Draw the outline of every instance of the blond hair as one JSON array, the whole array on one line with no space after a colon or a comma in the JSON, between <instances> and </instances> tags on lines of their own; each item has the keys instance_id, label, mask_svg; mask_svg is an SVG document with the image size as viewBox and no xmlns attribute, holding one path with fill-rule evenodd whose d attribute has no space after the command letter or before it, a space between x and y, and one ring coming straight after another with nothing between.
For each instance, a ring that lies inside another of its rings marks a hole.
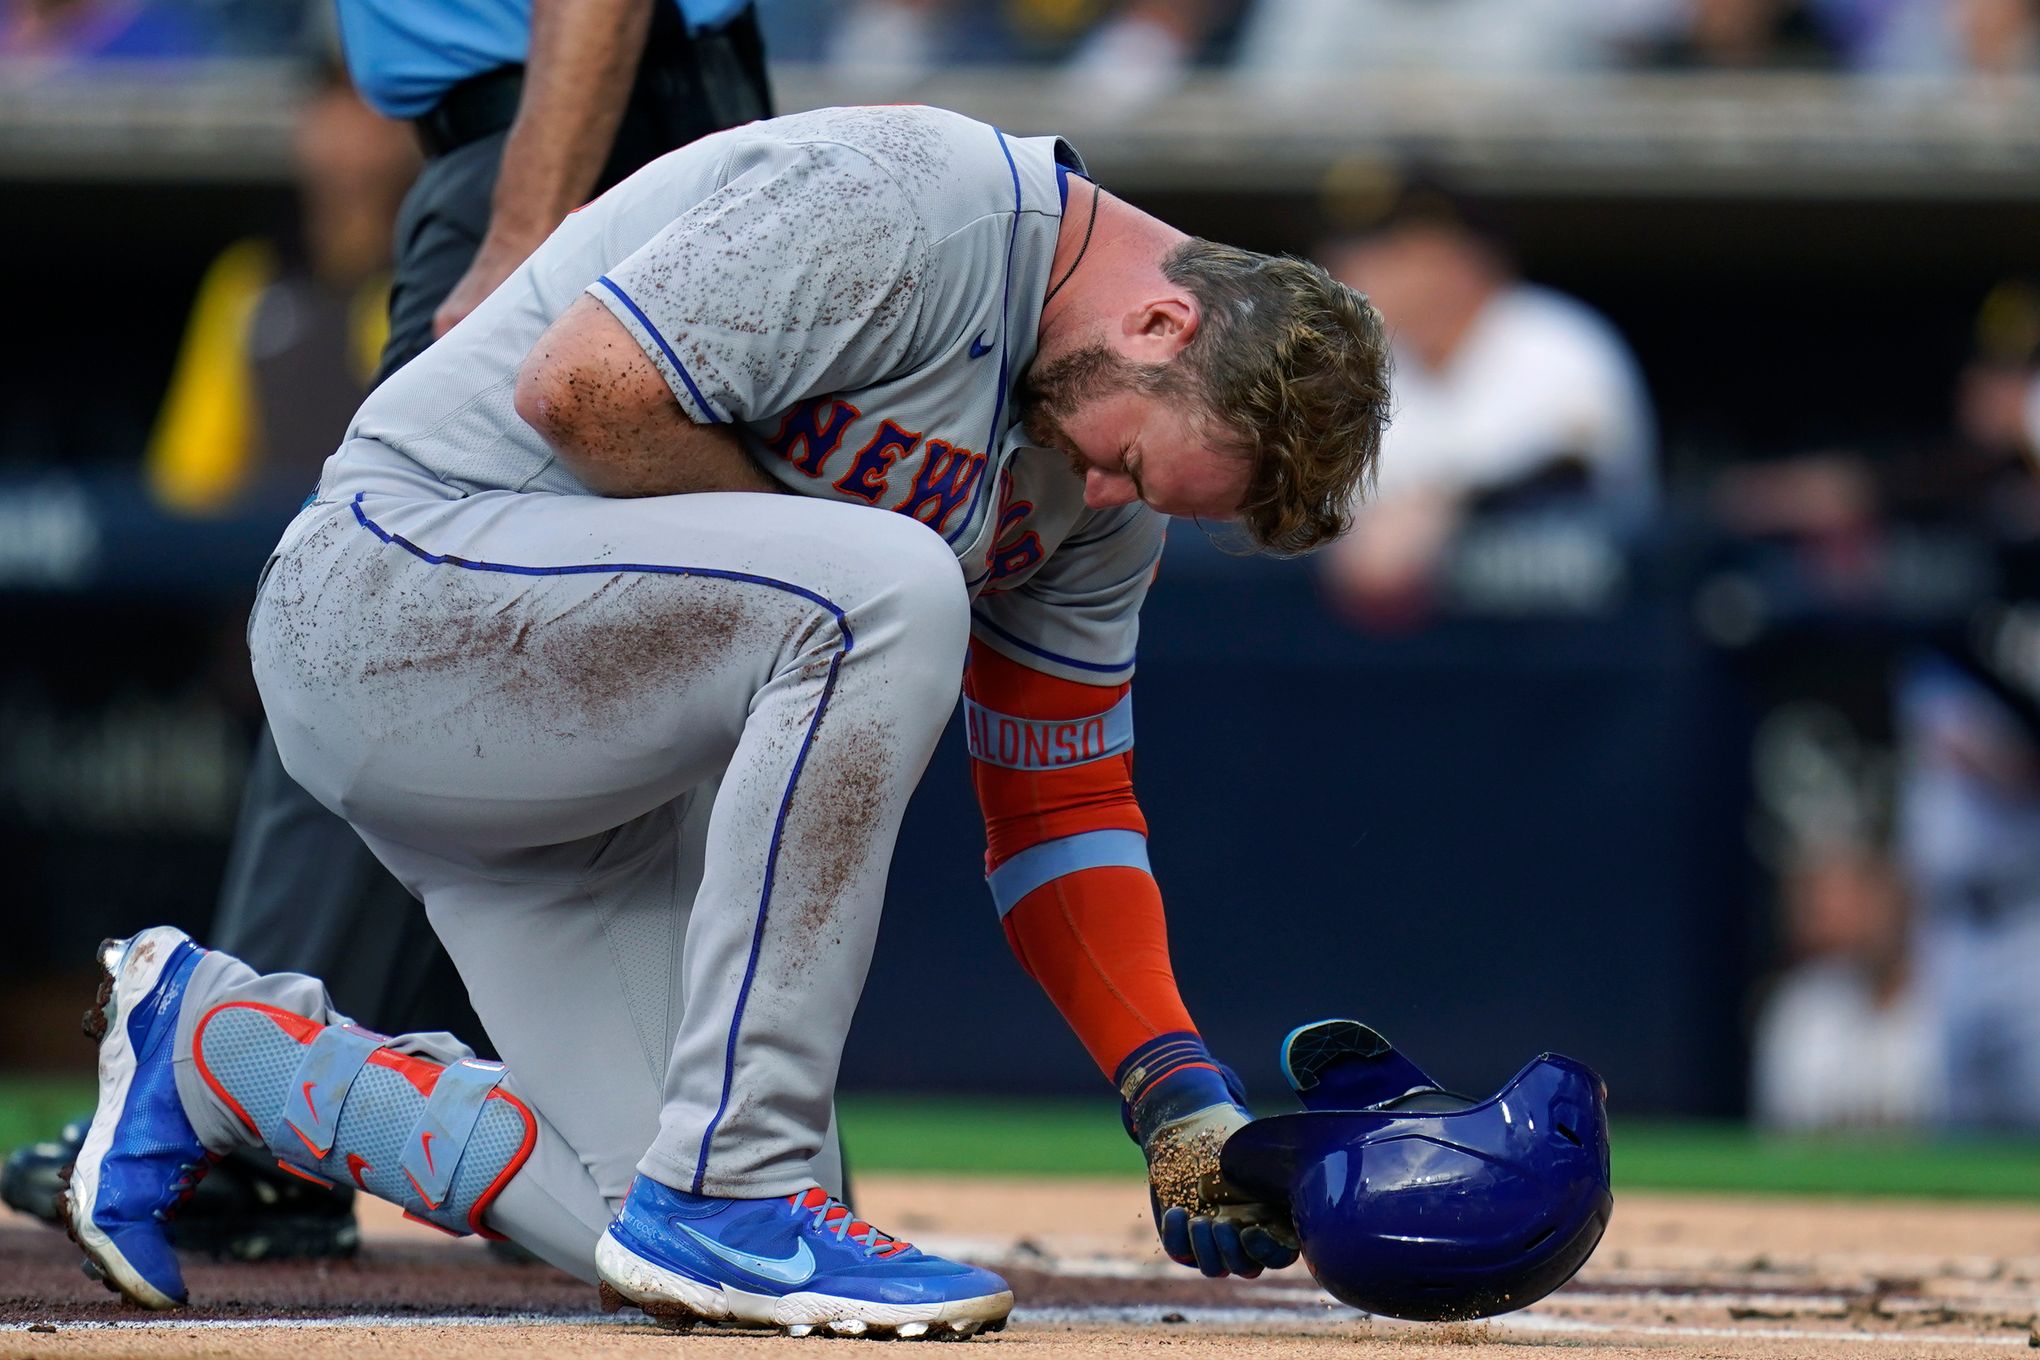
<instances>
[{"instance_id":1,"label":"blond hair","mask_svg":"<svg viewBox=\"0 0 2040 1360\"><path fill-rule=\"evenodd\" d=\"M1249 538L1264 551L1287 555L1309 552L1345 532L1355 503L1370 485L1388 409L1389 352L1380 315L1362 296L1305 259L1271 256L1195 238L1173 249L1161 265L1165 276L1196 298L1200 311L1198 331L1168 369L1167 383L1195 401L1220 431L1220 441L1250 461L1251 474L1237 517Z\"/></svg>"}]
</instances>

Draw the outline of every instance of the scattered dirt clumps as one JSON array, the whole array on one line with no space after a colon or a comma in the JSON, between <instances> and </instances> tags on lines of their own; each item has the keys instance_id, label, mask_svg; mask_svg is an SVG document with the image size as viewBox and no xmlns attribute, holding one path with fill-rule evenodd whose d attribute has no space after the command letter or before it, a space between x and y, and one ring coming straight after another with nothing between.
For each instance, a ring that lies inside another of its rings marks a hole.
<instances>
[{"instance_id":1,"label":"scattered dirt clumps","mask_svg":"<svg viewBox=\"0 0 2040 1360\"><path fill-rule=\"evenodd\" d=\"M879 829L894 762L885 731L873 722L825 712L793 799L780 853L790 890L783 899L784 948L774 952L789 976L800 978L825 951L842 943L840 907L858 878L874 872L875 837Z\"/></svg>"}]
</instances>

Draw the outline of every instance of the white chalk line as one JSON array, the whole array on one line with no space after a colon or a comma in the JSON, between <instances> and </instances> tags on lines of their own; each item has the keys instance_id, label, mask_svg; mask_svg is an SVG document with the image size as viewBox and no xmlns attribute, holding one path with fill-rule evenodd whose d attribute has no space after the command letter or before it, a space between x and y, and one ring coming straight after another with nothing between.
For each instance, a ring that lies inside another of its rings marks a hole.
<instances>
[{"instance_id":1,"label":"white chalk line","mask_svg":"<svg viewBox=\"0 0 2040 1360\"><path fill-rule=\"evenodd\" d=\"M1629 1325L1562 1318L1526 1312L1491 1320L1498 1329L1533 1332L1626 1335L1691 1339L1752 1339L1862 1343L1902 1343L1912 1345L1995 1346L2029 1347L2026 1335L1990 1336L1941 1334L1919 1331L1866 1332L1794 1328L1687 1327L1675 1324Z\"/></svg>"},{"instance_id":2,"label":"white chalk line","mask_svg":"<svg viewBox=\"0 0 2040 1360\"><path fill-rule=\"evenodd\" d=\"M208 1331L295 1330L356 1330L436 1328L500 1328L524 1326L601 1324L655 1327L648 1319L618 1317L592 1312L560 1314L427 1315L411 1314L355 1314L315 1317L279 1318L190 1319L174 1315L136 1319L57 1320L0 1324L0 1332L26 1332L37 1326L53 1327L59 1332L78 1330L111 1331L204 1330Z\"/></svg>"},{"instance_id":3,"label":"white chalk line","mask_svg":"<svg viewBox=\"0 0 2040 1360\"><path fill-rule=\"evenodd\" d=\"M1597 1322L1526 1311L1463 1325L1534 1333L1609 1336L1642 1336L1681 1339L1738 1339L2027 1347L2025 1336L1946 1335L1919 1331L1877 1333L1815 1329L1715 1327ZM1014 1322L1053 1325L1109 1324L1150 1326L1162 1324L1165 1317L1179 1318L1181 1326L1238 1326L1368 1324L1366 1314L1328 1312L1315 1318L1289 1310L1147 1305L1135 1308L1101 1306L1015 1309ZM1424 1325L1375 1318L1386 1328L1419 1336Z\"/></svg>"},{"instance_id":4,"label":"white chalk line","mask_svg":"<svg viewBox=\"0 0 2040 1360\"><path fill-rule=\"evenodd\" d=\"M656 1324L640 1318L592 1313L578 1314L415 1315L363 1314L277 1319L186 1319L175 1317L0 1324L0 1332L26 1332L36 1326L54 1326L57 1331L184 1331L481 1329L540 1326L596 1326L662 1331ZM1945 1335L1920 1331L1866 1332L1795 1328L1714 1327L1601 1322L1524 1312L1470 1325L1530 1333L1724 1340L1751 1339L1844 1343L2011 1347L2028 1347L2026 1336ZM1012 1319L1018 1325L1090 1325L1216 1327L1320 1326L1327 1324L1369 1327L1367 1315L1329 1309L1317 1317L1293 1309L1180 1306L1161 1304L1136 1307L1104 1306L1017 1308ZM1388 1327L1415 1332L1421 1324L1384 1323ZM1164 1318L1181 1319L1165 1325Z\"/></svg>"}]
</instances>

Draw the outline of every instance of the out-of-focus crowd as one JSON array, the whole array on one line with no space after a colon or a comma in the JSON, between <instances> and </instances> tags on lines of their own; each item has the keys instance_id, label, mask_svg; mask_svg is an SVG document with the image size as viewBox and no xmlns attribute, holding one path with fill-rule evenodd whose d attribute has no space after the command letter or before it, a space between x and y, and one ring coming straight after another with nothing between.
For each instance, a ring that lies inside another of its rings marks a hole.
<instances>
[{"instance_id":1,"label":"out-of-focus crowd","mask_svg":"<svg viewBox=\"0 0 2040 1360\"><path fill-rule=\"evenodd\" d=\"M2040 607L2030 582L2010 581L1961 626L1888 639L1868 657L1829 657L1771 694L1754 752L1759 851L1775 882L1776 970L1752 1008L1752 1115L1776 1128L2040 1130ZM1660 466L1651 403L1637 362L1614 327L1584 304L1519 278L1503 241L1442 193L1419 186L1370 231L1326 243L1323 261L1382 308L1396 348L1395 407L1375 492L1321 568L1327 598L1355 626L1387 633L1421 624L1469 523L1549 513L1620 536L1648 525L1658 507ZM1955 529L1995 543L2040 543L2040 288L2011 279L1980 302L1970 357L1948 377L1948 424L1942 435L1906 452L1826 449L1716 469L1705 492L1708 518L1837 617L1904 591L1897 547L1918 529ZM1816 620L1775 650L1818 651L1828 640Z\"/></svg>"},{"instance_id":2,"label":"out-of-focus crowd","mask_svg":"<svg viewBox=\"0 0 2040 1360\"><path fill-rule=\"evenodd\" d=\"M1771 821L1762 849L1776 873L1779 966L1752 1017L1754 1114L1778 1127L2040 1128L2040 603L2013 594L1959 640L1907 648L1882 691L1872 739L1829 740L1802 703L1759 736L1755 775ZM2024 74L2040 59L2040 0L1011 0L997 5L941 0L763 0L773 57L831 63L866 83L874 98L949 63L1027 60L1132 99L1160 93L1200 64L1278 74L1426 70L1558 72L1632 68L1808 68L1927 74ZM1587 304L1521 276L1504 235L1441 185L1415 182L1365 222L1319 243L1319 260L1381 307L1395 342L1395 408L1374 493L1318 569L1327 602L1354 627L1392 634L1432 617L1454 546L1472 522L1552 513L1621 539L1647 533L1663 509L1658 427L1642 366L1617 328ZM390 221L416 160L407 135L334 84L308 101L297 145L302 226L291 246L249 239L222 253L201 286L144 464L155 497L171 513L288 512L365 390L379 343ZM1954 522L2002 538L2040 542L2040 286L2013 279L1980 301L1971 356L1950 374L1947 431L1917 455L1873 457L1830 449L1719 470L1706 491L1711 519L1842 601L1877 590L1904 525ZM283 55L331 44L325 0L0 0L0 59L63 61Z\"/></svg>"},{"instance_id":3,"label":"out-of-focus crowd","mask_svg":"<svg viewBox=\"0 0 2040 1360\"><path fill-rule=\"evenodd\" d=\"M2024 74L2040 57L2035 8L2026 0L1017 0L995 5L954 0L780 0L781 54L835 64L878 81L905 81L944 64L1024 60L1065 63L1075 76L1111 74L1116 98L1154 93L1201 64L1275 77L1351 75L1389 71L1554 74L1626 69L1823 69L1906 74Z\"/></svg>"},{"instance_id":4,"label":"out-of-focus crowd","mask_svg":"<svg viewBox=\"0 0 2040 1360\"><path fill-rule=\"evenodd\" d=\"M1566 73L1624 69L1824 69L1871 73L2019 75L2040 64L2040 19L2031 0L762 0L759 13L776 59L830 64L882 88L948 65L1017 62L1066 65L1073 76L1110 75L1115 99L1155 93L1201 65L1280 76L1379 72ZM137 60L288 55L315 44L329 31L328 7L313 0L0 0L0 58Z\"/></svg>"}]
</instances>

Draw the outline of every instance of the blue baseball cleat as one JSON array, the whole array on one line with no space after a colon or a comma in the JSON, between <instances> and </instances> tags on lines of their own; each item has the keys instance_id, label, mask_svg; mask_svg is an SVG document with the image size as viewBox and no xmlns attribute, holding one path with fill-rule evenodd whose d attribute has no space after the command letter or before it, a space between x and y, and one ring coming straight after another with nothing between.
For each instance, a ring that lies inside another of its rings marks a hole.
<instances>
[{"instance_id":1,"label":"blue baseball cleat","mask_svg":"<svg viewBox=\"0 0 2040 1360\"><path fill-rule=\"evenodd\" d=\"M793 1337L819 1331L842 1336L955 1339L1003 1329L1014 1299L1004 1280L987 1271L926 1254L860 1220L820 1188L772 1199L727 1199L686 1194L639 1175L620 1213L600 1240L595 1259L607 1307L628 1301L662 1322L685 1329L699 1322L776 1328Z\"/></svg>"},{"instance_id":2,"label":"blue baseball cleat","mask_svg":"<svg viewBox=\"0 0 2040 1360\"><path fill-rule=\"evenodd\" d=\"M109 940L101 945L102 980L96 1005L85 1016L86 1033L99 1041L98 1104L75 1163L62 1209L71 1235L104 1280L136 1304L159 1310L183 1305L188 1295L164 1224L212 1164L176 1093L172 1059L177 1020L190 974L205 951L174 927L153 927L125 941Z\"/></svg>"}]
</instances>

